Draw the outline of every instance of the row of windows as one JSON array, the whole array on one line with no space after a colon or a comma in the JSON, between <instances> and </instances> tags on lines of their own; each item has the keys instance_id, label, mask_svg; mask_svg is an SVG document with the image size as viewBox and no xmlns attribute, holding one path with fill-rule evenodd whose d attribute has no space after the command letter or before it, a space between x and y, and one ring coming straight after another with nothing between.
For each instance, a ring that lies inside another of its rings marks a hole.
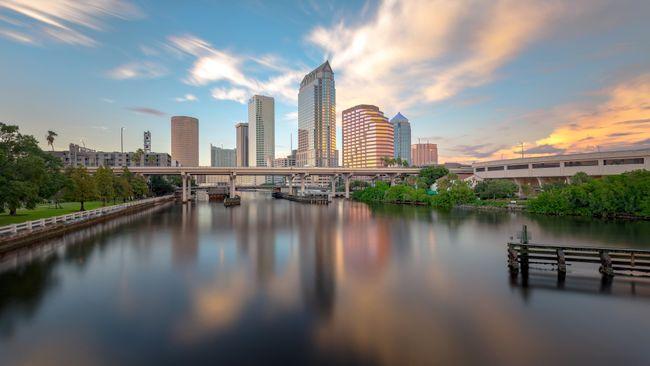
<instances>
[{"instance_id":1,"label":"row of windows","mask_svg":"<svg viewBox=\"0 0 650 366\"><path fill-rule=\"evenodd\" d=\"M644 164L644 158L624 158L622 159L609 159L603 160L603 165L625 165ZM597 166L599 165L598 160L586 160L582 161L569 161L563 162L563 167L574 167ZM487 171L502 171L506 169L511 170L529 169L530 168L528 164L514 164L516 165L498 166L491 166L487 167ZM532 169L557 168L561 166L561 162L543 162L541 163L532 163L531 165ZM482 172L486 171L486 167L478 167L474 169L477 172Z\"/></svg>"}]
</instances>

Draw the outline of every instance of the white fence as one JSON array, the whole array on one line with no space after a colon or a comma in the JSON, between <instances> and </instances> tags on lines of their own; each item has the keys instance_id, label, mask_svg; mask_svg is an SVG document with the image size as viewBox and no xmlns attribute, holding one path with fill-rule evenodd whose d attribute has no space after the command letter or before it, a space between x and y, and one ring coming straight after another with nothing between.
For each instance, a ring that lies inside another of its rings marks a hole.
<instances>
[{"instance_id":1,"label":"white fence","mask_svg":"<svg viewBox=\"0 0 650 366\"><path fill-rule=\"evenodd\" d=\"M107 215L127 209L132 207L169 200L175 196L172 195L150 198L126 203L118 205L108 206L92 210L78 212L52 217L4 226L0 227L0 235L14 235L20 232L37 228L42 228L53 225L82 222L91 219Z\"/></svg>"}]
</instances>

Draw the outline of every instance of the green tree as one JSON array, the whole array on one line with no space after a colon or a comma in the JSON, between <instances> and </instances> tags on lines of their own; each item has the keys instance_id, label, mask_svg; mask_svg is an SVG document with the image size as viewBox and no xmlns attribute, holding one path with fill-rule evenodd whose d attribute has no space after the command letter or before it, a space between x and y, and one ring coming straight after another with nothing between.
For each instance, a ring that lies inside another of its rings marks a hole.
<instances>
[{"instance_id":1,"label":"green tree","mask_svg":"<svg viewBox=\"0 0 650 366\"><path fill-rule=\"evenodd\" d=\"M114 177L113 185L115 194L114 195L114 200L119 199L125 202L130 199L133 195L133 191L128 179L125 175L115 176Z\"/></svg>"},{"instance_id":2,"label":"green tree","mask_svg":"<svg viewBox=\"0 0 650 366\"><path fill-rule=\"evenodd\" d=\"M18 208L23 207L33 210L37 203L51 195L54 188L54 181L49 177L55 177L61 166L61 161L40 149L36 140L33 136L19 134L19 127L0 123L0 211L9 210L10 215L15 215Z\"/></svg>"},{"instance_id":3,"label":"green tree","mask_svg":"<svg viewBox=\"0 0 650 366\"><path fill-rule=\"evenodd\" d=\"M132 188L133 196L136 198L143 198L147 196L149 188L146 180L143 176L139 175L134 175L129 183Z\"/></svg>"},{"instance_id":4,"label":"green tree","mask_svg":"<svg viewBox=\"0 0 650 366\"><path fill-rule=\"evenodd\" d=\"M166 177L157 175L155 175L150 178L149 184L150 190L155 196L161 196L170 194L174 193L175 188L168 180Z\"/></svg>"},{"instance_id":5,"label":"green tree","mask_svg":"<svg viewBox=\"0 0 650 366\"><path fill-rule=\"evenodd\" d=\"M468 183L457 179L455 180L450 180L449 187L445 190L436 195L431 197L431 202L433 206L448 209L458 205L475 203L476 199L476 196Z\"/></svg>"},{"instance_id":6,"label":"green tree","mask_svg":"<svg viewBox=\"0 0 650 366\"><path fill-rule=\"evenodd\" d=\"M570 179L571 184L576 185L577 185L590 182L590 181L594 179L588 175L584 172L579 172L575 174L574 174Z\"/></svg>"},{"instance_id":7,"label":"green tree","mask_svg":"<svg viewBox=\"0 0 650 366\"><path fill-rule=\"evenodd\" d=\"M142 165L142 162L144 154L144 150L142 148L138 148L133 155L133 159L132 163L136 166L138 166Z\"/></svg>"},{"instance_id":8,"label":"green tree","mask_svg":"<svg viewBox=\"0 0 650 366\"><path fill-rule=\"evenodd\" d=\"M103 205L105 206L108 201L112 200L115 196L115 191L114 182L115 178L112 169L105 167L99 167L96 172L94 176L97 188L97 194Z\"/></svg>"},{"instance_id":9,"label":"green tree","mask_svg":"<svg viewBox=\"0 0 650 366\"><path fill-rule=\"evenodd\" d=\"M88 172L84 166L80 166L73 168L68 168L67 173L69 180L66 196L70 201L76 201L80 202L80 211L85 211L84 203L94 199L97 197L97 188L95 180Z\"/></svg>"},{"instance_id":10,"label":"green tree","mask_svg":"<svg viewBox=\"0 0 650 366\"><path fill-rule=\"evenodd\" d=\"M456 181L459 181L459 178L456 174L450 173L440 178L436 181L437 189L437 191L440 192L445 191L450 189Z\"/></svg>"},{"instance_id":11,"label":"green tree","mask_svg":"<svg viewBox=\"0 0 650 366\"><path fill-rule=\"evenodd\" d=\"M156 156L152 155L148 155L146 161L148 166L155 166L156 164Z\"/></svg>"},{"instance_id":12,"label":"green tree","mask_svg":"<svg viewBox=\"0 0 650 366\"><path fill-rule=\"evenodd\" d=\"M52 151L54 151L54 143L55 137L59 136L58 135L57 133L51 130L48 130L46 138L48 145L51 146Z\"/></svg>"},{"instance_id":13,"label":"green tree","mask_svg":"<svg viewBox=\"0 0 650 366\"><path fill-rule=\"evenodd\" d=\"M517 185L511 181L503 179L492 179L479 182L474 189L479 198L484 199L510 198L514 196L518 189Z\"/></svg>"},{"instance_id":14,"label":"green tree","mask_svg":"<svg viewBox=\"0 0 650 366\"><path fill-rule=\"evenodd\" d=\"M431 167L426 167L421 169L419 173L420 182L427 187L421 187L423 188L428 188L440 178L449 174L449 170L443 166L435 166Z\"/></svg>"}]
</instances>

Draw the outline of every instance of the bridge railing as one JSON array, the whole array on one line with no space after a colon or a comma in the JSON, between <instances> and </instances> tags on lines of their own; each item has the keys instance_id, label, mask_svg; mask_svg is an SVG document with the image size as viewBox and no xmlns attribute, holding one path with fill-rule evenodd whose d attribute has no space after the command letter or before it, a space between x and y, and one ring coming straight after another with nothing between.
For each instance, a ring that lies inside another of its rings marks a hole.
<instances>
[{"instance_id":1,"label":"bridge railing","mask_svg":"<svg viewBox=\"0 0 650 366\"><path fill-rule=\"evenodd\" d=\"M170 200L175 196L168 194L167 196L155 197L125 203L117 205L108 206L86 211L75 212L68 214L13 224L0 227L0 236L13 235L26 231L30 231L37 228L44 228L48 226L81 222L91 219L104 216L128 209L133 207Z\"/></svg>"}]
</instances>

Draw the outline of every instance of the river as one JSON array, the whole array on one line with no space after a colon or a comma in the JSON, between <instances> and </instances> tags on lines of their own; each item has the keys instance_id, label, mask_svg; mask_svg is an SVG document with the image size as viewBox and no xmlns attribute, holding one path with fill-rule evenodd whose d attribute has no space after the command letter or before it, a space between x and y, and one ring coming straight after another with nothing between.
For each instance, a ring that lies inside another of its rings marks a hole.
<instances>
[{"instance_id":1,"label":"river","mask_svg":"<svg viewBox=\"0 0 650 366\"><path fill-rule=\"evenodd\" d=\"M526 286L508 274L505 243L526 223L535 242L650 248L650 222L613 221L533 216L520 213L459 211L440 212L427 208L389 205L376 207L337 199L327 207L274 200L266 193L243 193L240 207L226 208L217 203L171 204L105 223L0 258L0 364L122 365L159 364L350 364L371 365L486 364L516 365L615 364L650 364L650 282L617 277L611 285L602 283L594 267L571 270L563 284L558 283L554 272L534 268Z\"/></svg>"}]
</instances>

